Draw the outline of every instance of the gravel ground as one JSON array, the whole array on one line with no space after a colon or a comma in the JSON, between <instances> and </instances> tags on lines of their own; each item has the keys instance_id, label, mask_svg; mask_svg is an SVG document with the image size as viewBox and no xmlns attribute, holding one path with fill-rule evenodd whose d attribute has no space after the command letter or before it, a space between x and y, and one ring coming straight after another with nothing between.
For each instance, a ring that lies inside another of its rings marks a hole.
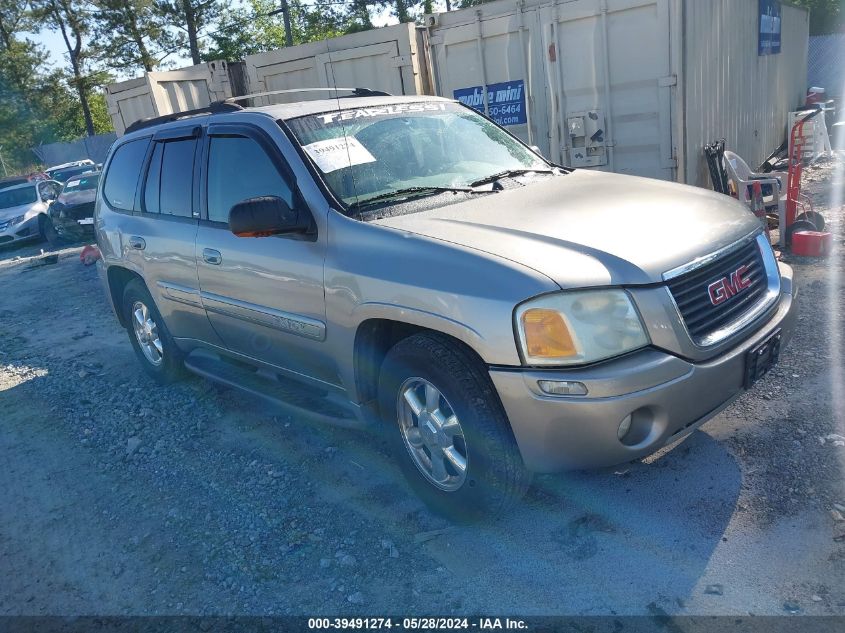
<instances>
[{"instance_id":1,"label":"gravel ground","mask_svg":"<svg viewBox=\"0 0 845 633\"><path fill-rule=\"evenodd\" d=\"M371 434L321 426L287 417L194 377L170 387L157 386L140 371L127 338L109 310L94 268L81 265L76 247L62 250L56 264L39 265L40 244L0 252L0 614L298 614L440 615L455 614L845 614L845 441L845 394L843 390L843 210L831 207L831 192L843 193L842 174L829 165L807 171L807 183L835 231L837 251L829 260L790 260L802 289L801 328L776 369L754 389L680 445L648 459L613 469L537 478L525 502L499 522L456 528L429 514L408 488L380 441Z\"/></svg>"}]
</instances>

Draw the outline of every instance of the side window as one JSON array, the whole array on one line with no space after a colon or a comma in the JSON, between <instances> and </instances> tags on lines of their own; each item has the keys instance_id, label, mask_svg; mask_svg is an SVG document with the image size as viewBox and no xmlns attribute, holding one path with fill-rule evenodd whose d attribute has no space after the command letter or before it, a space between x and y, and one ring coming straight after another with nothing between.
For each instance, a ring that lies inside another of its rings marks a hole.
<instances>
[{"instance_id":1,"label":"side window","mask_svg":"<svg viewBox=\"0 0 845 633\"><path fill-rule=\"evenodd\" d=\"M106 200L112 207L124 210L133 210L136 190L143 162L149 142L148 138L127 142L116 149L109 166L105 179L103 193Z\"/></svg>"},{"instance_id":2,"label":"side window","mask_svg":"<svg viewBox=\"0 0 845 633\"><path fill-rule=\"evenodd\" d=\"M270 158L258 142L250 138L239 136L213 136L210 140L210 146L208 164L208 214L211 221L228 223L229 210L237 203L249 198L264 196L276 196L283 199L293 208L293 195L292 190Z\"/></svg>"},{"instance_id":3,"label":"side window","mask_svg":"<svg viewBox=\"0 0 845 633\"><path fill-rule=\"evenodd\" d=\"M160 209L159 203L160 193L161 163L161 159L163 151L163 143L155 143L154 146L146 179L145 188L143 198L143 210L148 213L159 213Z\"/></svg>"},{"instance_id":4,"label":"side window","mask_svg":"<svg viewBox=\"0 0 845 633\"><path fill-rule=\"evenodd\" d=\"M194 138L155 142L147 175L143 197L143 210L148 213L156 213L186 217L192 217L193 166L196 142Z\"/></svg>"}]
</instances>

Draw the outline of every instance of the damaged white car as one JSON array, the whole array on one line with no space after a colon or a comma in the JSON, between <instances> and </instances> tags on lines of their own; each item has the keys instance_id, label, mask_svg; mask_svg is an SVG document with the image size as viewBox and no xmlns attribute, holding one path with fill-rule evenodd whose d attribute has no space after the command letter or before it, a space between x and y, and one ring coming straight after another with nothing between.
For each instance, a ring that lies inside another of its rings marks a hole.
<instances>
[{"instance_id":1,"label":"damaged white car","mask_svg":"<svg viewBox=\"0 0 845 633\"><path fill-rule=\"evenodd\" d=\"M0 191L0 245L5 245L17 241L40 238L44 237L50 222L48 211L49 206L58 196L61 191L62 185L57 182L48 180L27 183L8 188Z\"/></svg>"}]
</instances>

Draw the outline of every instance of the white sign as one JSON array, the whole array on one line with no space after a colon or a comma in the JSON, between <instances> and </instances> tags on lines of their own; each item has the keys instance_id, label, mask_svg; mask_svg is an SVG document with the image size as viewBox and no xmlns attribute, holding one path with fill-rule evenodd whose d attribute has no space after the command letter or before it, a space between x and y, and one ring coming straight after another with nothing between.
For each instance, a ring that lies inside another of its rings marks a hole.
<instances>
[{"instance_id":1,"label":"white sign","mask_svg":"<svg viewBox=\"0 0 845 633\"><path fill-rule=\"evenodd\" d=\"M65 185L68 187L74 187L80 184L80 180L72 180Z\"/></svg>"},{"instance_id":2,"label":"white sign","mask_svg":"<svg viewBox=\"0 0 845 633\"><path fill-rule=\"evenodd\" d=\"M305 150L323 173L329 173L347 167L376 161L375 157L358 141L353 137L346 136L312 143L304 146Z\"/></svg>"}]
</instances>

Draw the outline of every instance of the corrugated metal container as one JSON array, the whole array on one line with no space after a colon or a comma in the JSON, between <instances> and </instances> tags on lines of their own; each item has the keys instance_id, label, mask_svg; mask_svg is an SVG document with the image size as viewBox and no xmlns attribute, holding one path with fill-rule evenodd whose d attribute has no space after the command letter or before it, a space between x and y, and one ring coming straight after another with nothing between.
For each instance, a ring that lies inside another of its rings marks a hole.
<instances>
[{"instance_id":1,"label":"corrugated metal container","mask_svg":"<svg viewBox=\"0 0 845 633\"><path fill-rule=\"evenodd\" d=\"M304 88L364 87L396 94L425 94L428 84L428 71L425 64L426 32L415 28L413 24L405 23L249 56L244 60L251 93ZM256 105L321 98L320 93L306 93L278 95L256 99Z\"/></svg>"},{"instance_id":2,"label":"corrugated metal container","mask_svg":"<svg viewBox=\"0 0 845 633\"><path fill-rule=\"evenodd\" d=\"M110 116L117 134L122 135L128 125L140 119L164 115L206 106L212 102L232 96L227 73L227 63L223 61L213 61L177 70L161 72L146 72L143 77L107 85L106 98Z\"/></svg>"},{"instance_id":3,"label":"corrugated metal container","mask_svg":"<svg viewBox=\"0 0 845 633\"><path fill-rule=\"evenodd\" d=\"M708 185L707 167L701 156L701 145L719 138L726 138L728 148L741 156L749 165L756 166L785 140L789 113L804 103L807 86L807 47L809 35L809 12L782 2L781 54L757 56L758 0L688 0L683 4L685 12L685 57L684 72L686 92L683 125L685 141L687 179L691 184Z\"/></svg>"},{"instance_id":4,"label":"corrugated metal container","mask_svg":"<svg viewBox=\"0 0 845 633\"><path fill-rule=\"evenodd\" d=\"M788 113L802 103L806 85L809 12L778 0L499 0L468 9L426 16L426 28L402 24L250 56L244 60L249 94L301 88L364 87L399 94L435 94L455 98L486 113L553 160L570 165L710 186L702 145L725 137L728 147L756 166L785 139ZM224 63L214 62L180 71L157 73L109 87L109 104L118 134L135 119L200 106L230 92ZM779 51L763 55L761 25L774 23L763 11L780 11ZM256 98L253 105L321 97L305 92Z\"/></svg>"},{"instance_id":5,"label":"corrugated metal container","mask_svg":"<svg viewBox=\"0 0 845 633\"><path fill-rule=\"evenodd\" d=\"M501 0L473 8L427 16L434 88L439 95L455 97L484 111L554 160L572 165L710 186L702 148L705 143L725 137L729 147L756 165L784 140L788 112L801 102L806 85L806 45L808 34L808 11L783 3L781 53L758 56L759 0L541 0ZM510 97L520 87L525 96Z\"/></svg>"}]
</instances>

